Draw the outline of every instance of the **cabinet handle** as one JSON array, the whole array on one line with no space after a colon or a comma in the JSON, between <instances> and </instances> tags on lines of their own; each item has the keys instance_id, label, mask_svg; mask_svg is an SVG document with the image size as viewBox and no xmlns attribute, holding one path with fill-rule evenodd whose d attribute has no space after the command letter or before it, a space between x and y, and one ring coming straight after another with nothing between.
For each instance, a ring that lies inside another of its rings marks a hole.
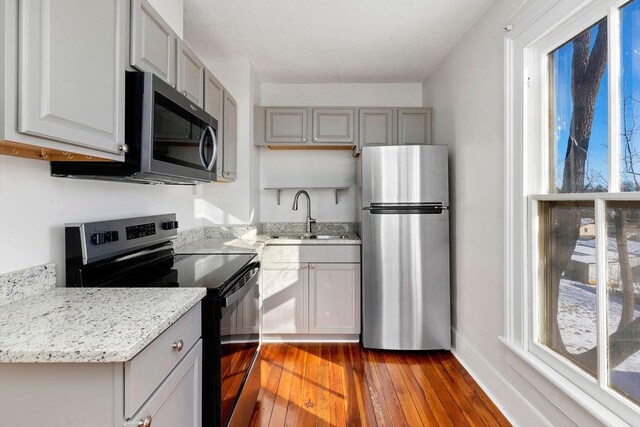
<instances>
[{"instance_id":1,"label":"cabinet handle","mask_svg":"<svg viewBox=\"0 0 640 427\"><path fill-rule=\"evenodd\" d=\"M316 137L313 138L314 142L318 142L318 138Z\"/></svg>"},{"instance_id":2,"label":"cabinet handle","mask_svg":"<svg viewBox=\"0 0 640 427\"><path fill-rule=\"evenodd\" d=\"M144 420L140 420L137 425L139 427L150 427L152 426L152 422L153 420L151 416L149 414Z\"/></svg>"},{"instance_id":3,"label":"cabinet handle","mask_svg":"<svg viewBox=\"0 0 640 427\"><path fill-rule=\"evenodd\" d=\"M305 143L307 142L307 139L306 138L302 138L302 142Z\"/></svg>"},{"instance_id":4,"label":"cabinet handle","mask_svg":"<svg viewBox=\"0 0 640 427\"><path fill-rule=\"evenodd\" d=\"M176 84L172 84L172 86L171 84L172 88L176 89L174 88L176 88Z\"/></svg>"},{"instance_id":5,"label":"cabinet handle","mask_svg":"<svg viewBox=\"0 0 640 427\"><path fill-rule=\"evenodd\" d=\"M307 264L304 264L304 266L303 264L301 268L303 269L307 269L308 265L307 267Z\"/></svg>"},{"instance_id":6,"label":"cabinet handle","mask_svg":"<svg viewBox=\"0 0 640 427\"><path fill-rule=\"evenodd\" d=\"M315 267L315 265L311 264L308 266L312 269L316 268Z\"/></svg>"},{"instance_id":7,"label":"cabinet handle","mask_svg":"<svg viewBox=\"0 0 640 427\"><path fill-rule=\"evenodd\" d=\"M177 351L179 352L183 349L184 345L184 343L182 339L172 345L172 348Z\"/></svg>"},{"instance_id":8,"label":"cabinet handle","mask_svg":"<svg viewBox=\"0 0 640 427\"><path fill-rule=\"evenodd\" d=\"M118 150L119 151L123 153L128 153L129 149L128 145L126 144L122 144L117 146Z\"/></svg>"}]
</instances>

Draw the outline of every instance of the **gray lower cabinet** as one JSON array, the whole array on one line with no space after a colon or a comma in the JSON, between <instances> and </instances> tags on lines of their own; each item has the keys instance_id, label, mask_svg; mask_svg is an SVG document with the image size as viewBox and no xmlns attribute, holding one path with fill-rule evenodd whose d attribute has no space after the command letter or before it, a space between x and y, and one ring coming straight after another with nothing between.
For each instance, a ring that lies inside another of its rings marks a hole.
<instances>
[{"instance_id":1,"label":"gray lower cabinet","mask_svg":"<svg viewBox=\"0 0 640 427\"><path fill-rule=\"evenodd\" d=\"M177 426L192 427L201 427L202 377L202 341L199 340L165 380L162 384L151 396L134 416L123 425L127 427L136 427L143 426L146 421L150 420L149 426L158 427L173 427Z\"/></svg>"},{"instance_id":2,"label":"gray lower cabinet","mask_svg":"<svg viewBox=\"0 0 640 427\"><path fill-rule=\"evenodd\" d=\"M181 39L177 39L176 49L177 61L176 82L177 80L177 90L185 96L192 102L200 107L204 107L204 76L205 66L191 49Z\"/></svg>"},{"instance_id":3,"label":"gray lower cabinet","mask_svg":"<svg viewBox=\"0 0 640 427\"><path fill-rule=\"evenodd\" d=\"M394 110L390 108L372 108L368 109L359 109L359 147L370 146L382 146L395 144L394 119Z\"/></svg>"},{"instance_id":4,"label":"gray lower cabinet","mask_svg":"<svg viewBox=\"0 0 640 427\"><path fill-rule=\"evenodd\" d=\"M201 427L202 383L201 304L198 303L128 362L115 363L0 363L0 399L3 408L12 408L2 413L0 425L33 427L37 426L58 427L92 426L101 427L136 427L149 424L155 427Z\"/></svg>"},{"instance_id":5,"label":"gray lower cabinet","mask_svg":"<svg viewBox=\"0 0 640 427\"><path fill-rule=\"evenodd\" d=\"M360 334L360 264L318 263L310 263L309 268L309 332L327 334Z\"/></svg>"},{"instance_id":6,"label":"gray lower cabinet","mask_svg":"<svg viewBox=\"0 0 640 427\"><path fill-rule=\"evenodd\" d=\"M360 245L268 245L263 251L262 288L263 332L267 340L271 337L299 335L331 336L350 339L360 333L361 281L360 274Z\"/></svg>"},{"instance_id":7,"label":"gray lower cabinet","mask_svg":"<svg viewBox=\"0 0 640 427\"><path fill-rule=\"evenodd\" d=\"M355 142L354 133L354 109L317 108L313 108L313 137L312 142L319 144L352 144Z\"/></svg>"},{"instance_id":8,"label":"gray lower cabinet","mask_svg":"<svg viewBox=\"0 0 640 427\"><path fill-rule=\"evenodd\" d=\"M432 108L398 108L398 145L431 144L432 110Z\"/></svg>"},{"instance_id":9,"label":"gray lower cabinet","mask_svg":"<svg viewBox=\"0 0 640 427\"><path fill-rule=\"evenodd\" d=\"M153 73L175 88L176 82L176 44L177 36L166 22L155 10L147 0L131 0L131 29L130 52L130 64L139 70Z\"/></svg>"},{"instance_id":10,"label":"gray lower cabinet","mask_svg":"<svg viewBox=\"0 0 640 427\"><path fill-rule=\"evenodd\" d=\"M266 143L290 143L299 144L308 142L308 108L265 108L266 120L265 127L266 131L265 138Z\"/></svg>"},{"instance_id":11,"label":"gray lower cabinet","mask_svg":"<svg viewBox=\"0 0 640 427\"><path fill-rule=\"evenodd\" d=\"M127 20L128 0L65 0L44 2L37 0L19 1L18 83L19 87L18 118L18 128L19 132L111 153L118 153L120 145L124 143L125 74L128 33Z\"/></svg>"},{"instance_id":12,"label":"gray lower cabinet","mask_svg":"<svg viewBox=\"0 0 640 427\"><path fill-rule=\"evenodd\" d=\"M237 177L237 130L238 126L237 111L237 102L230 93L224 90L223 127L223 152L222 175L225 181L235 181Z\"/></svg>"},{"instance_id":13,"label":"gray lower cabinet","mask_svg":"<svg viewBox=\"0 0 640 427\"><path fill-rule=\"evenodd\" d=\"M264 263L262 268L263 286L262 301L263 311L263 333L308 333L308 310L307 306L308 298L308 263Z\"/></svg>"}]
</instances>

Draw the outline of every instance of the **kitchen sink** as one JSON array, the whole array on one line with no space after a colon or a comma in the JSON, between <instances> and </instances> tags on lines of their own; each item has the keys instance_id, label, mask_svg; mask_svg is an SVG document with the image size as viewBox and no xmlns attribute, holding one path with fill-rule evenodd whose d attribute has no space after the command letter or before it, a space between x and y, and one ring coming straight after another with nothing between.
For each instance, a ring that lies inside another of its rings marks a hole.
<instances>
[{"instance_id":1,"label":"kitchen sink","mask_svg":"<svg viewBox=\"0 0 640 427\"><path fill-rule=\"evenodd\" d=\"M299 234L295 235L271 235L270 238L275 239L284 239L305 240L309 239L318 240L332 240L347 239L350 237L347 235L323 235L313 234L309 235L303 234Z\"/></svg>"}]
</instances>

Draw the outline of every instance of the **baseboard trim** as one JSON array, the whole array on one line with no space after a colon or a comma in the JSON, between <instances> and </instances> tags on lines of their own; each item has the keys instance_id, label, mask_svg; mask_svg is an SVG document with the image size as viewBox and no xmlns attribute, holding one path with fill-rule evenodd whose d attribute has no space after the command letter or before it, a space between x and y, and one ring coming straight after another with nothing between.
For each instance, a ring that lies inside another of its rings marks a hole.
<instances>
[{"instance_id":1,"label":"baseboard trim","mask_svg":"<svg viewBox=\"0 0 640 427\"><path fill-rule=\"evenodd\" d=\"M324 343L322 342L331 343L351 343L360 341L360 334L354 334L336 335L332 334L263 334L262 341L266 343Z\"/></svg>"}]
</instances>

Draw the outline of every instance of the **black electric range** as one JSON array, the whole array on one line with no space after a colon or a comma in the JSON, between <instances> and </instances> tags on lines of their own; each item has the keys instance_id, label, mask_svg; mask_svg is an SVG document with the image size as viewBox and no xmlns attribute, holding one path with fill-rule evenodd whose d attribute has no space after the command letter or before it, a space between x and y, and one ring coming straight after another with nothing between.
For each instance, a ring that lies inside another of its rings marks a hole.
<instances>
[{"instance_id":1,"label":"black electric range","mask_svg":"<svg viewBox=\"0 0 640 427\"><path fill-rule=\"evenodd\" d=\"M175 254L171 242L177 234L178 223L174 214L66 225L65 235L66 251L66 287L202 287L207 289L207 295L202 302L203 374L203 426L227 426L231 419L243 419L248 411L255 403L259 389L259 289L258 282L260 265L255 254Z\"/></svg>"}]
</instances>

